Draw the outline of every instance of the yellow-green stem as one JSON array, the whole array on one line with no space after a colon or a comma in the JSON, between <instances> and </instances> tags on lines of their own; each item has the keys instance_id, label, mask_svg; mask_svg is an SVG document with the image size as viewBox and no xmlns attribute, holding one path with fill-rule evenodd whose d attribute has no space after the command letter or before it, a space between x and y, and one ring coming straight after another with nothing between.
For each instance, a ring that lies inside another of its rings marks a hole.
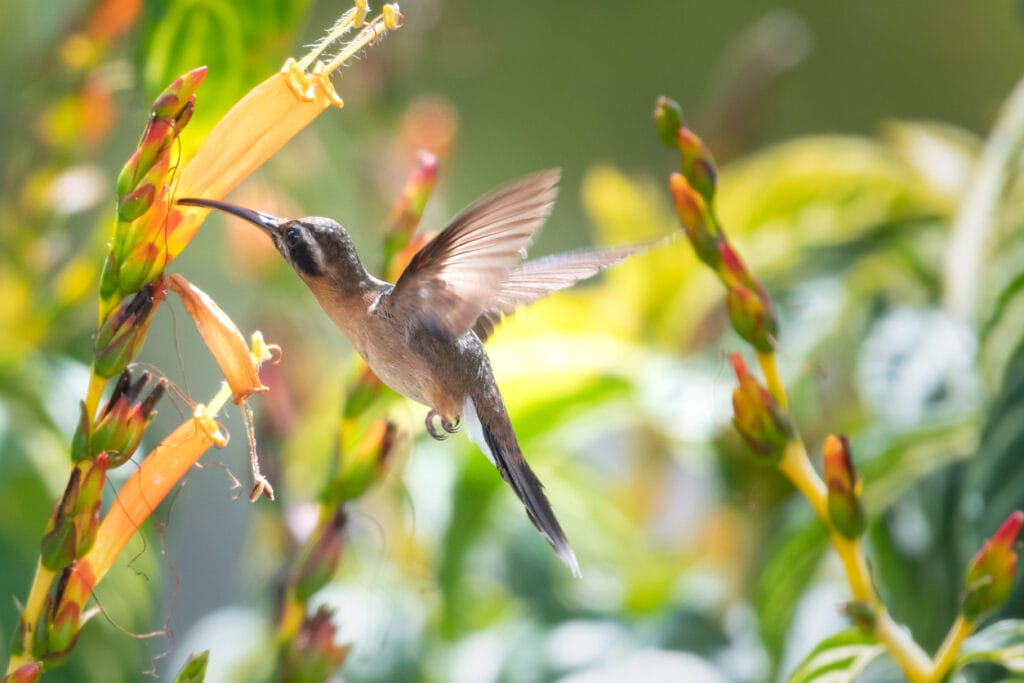
<instances>
[{"instance_id":1,"label":"yellow-green stem","mask_svg":"<svg viewBox=\"0 0 1024 683\"><path fill-rule=\"evenodd\" d=\"M768 390L783 409L788 409L788 397L777 368L776 355L772 352L766 353L758 352L757 355L759 364L766 381Z\"/></svg>"},{"instance_id":2,"label":"yellow-green stem","mask_svg":"<svg viewBox=\"0 0 1024 683\"><path fill-rule=\"evenodd\" d=\"M885 645L888 652L899 665L911 683L925 683L930 680L931 672L931 662L927 655L905 630L896 623L892 619L883 607L879 606L876 618L875 635Z\"/></svg>"},{"instance_id":3,"label":"yellow-green stem","mask_svg":"<svg viewBox=\"0 0 1024 683\"><path fill-rule=\"evenodd\" d=\"M949 671L964 641L973 631L976 623L967 620L962 616L958 616L947 635L933 661L931 673L926 680L930 683L938 683Z\"/></svg>"},{"instance_id":4,"label":"yellow-green stem","mask_svg":"<svg viewBox=\"0 0 1024 683\"><path fill-rule=\"evenodd\" d=\"M31 654L31 647L34 637L35 629L41 618L46 598L55 577L56 573L37 562L36 569L30 591L22 612L22 618L25 629L21 635L22 655L11 655L6 673L9 674L18 668L34 660Z\"/></svg>"},{"instance_id":5,"label":"yellow-green stem","mask_svg":"<svg viewBox=\"0 0 1024 683\"><path fill-rule=\"evenodd\" d=\"M802 441L794 440L787 445L783 458L778 465L780 469L809 502L818 516L828 529L831 543L843 565L853 599L866 604L872 608L875 614L875 636L881 641L912 683L929 683L933 680L931 660L920 647L888 614L875 589L860 539L847 539L835 529L828 515L827 502L827 488L811 464Z\"/></svg>"},{"instance_id":6,"label":"yellow-green stem","mask_svg":"<svg viewBox=\"0 0 1024 683\"><path fill-rule=\"evenodd\" d=\"M295 598L294 591L289 589L284 601L281 614L278 620L277 634L280 643L286 643L292 641L298 634L301 628L306 605Z\"/></svg>"},{"instance_id":7,"label":"yellow-green stem","mask_svg":"<svg viewBox=\"0 0 1024 683\"><path fill-rule=\"evenodd\" d=\"M107 383L106 379L93 373L90 377L90 380L85 401L87 415L89 420L94 420L96 416L100 401L102 397L102 393Z\"/></svg>"},{"instance_id":8,"label":"yellow-green stem","mask_svg":"<svg viewBox=\"0 0 1024 683\"><path fill-rule=\"evenodd\" d=\"M827 488L811 464L806 452L803 442L797 439L787 444L783 457L779 464L779 469L807 499L822 522L831 528L827 510Z\"/></svg>"},{"instance_id":9,"label":"yellow-green stem","mask_svg":"<svg viewBox=\"0 0 1024 683\"><path fill-rule=\"evenodd\" d=\"M877 610L881 605L870 576L870 572L862 548L860 539L849 539L832 530L830 534L831 543L839 556L843 565L851 591L854 600L868 604Z\"/></svg>"}]
</instances>

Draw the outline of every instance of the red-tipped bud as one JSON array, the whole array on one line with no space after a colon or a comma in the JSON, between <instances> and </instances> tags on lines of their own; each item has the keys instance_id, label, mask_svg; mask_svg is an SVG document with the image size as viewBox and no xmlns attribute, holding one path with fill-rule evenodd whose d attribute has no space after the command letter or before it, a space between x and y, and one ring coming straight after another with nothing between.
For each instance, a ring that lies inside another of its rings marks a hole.
<instances>
[{"instance_id":1,"label":"red-tipped bud","mask_svg":"<svg viewBox=\"0 0 1024 683\"><path fill-rule=\"evenodd\" d=\"M182 667L175 679L175 683L204 683L209 657L209 649L197 654L190 655L186 662Z\"/></svg>"},{"instance_id":2,"label":"red-tipped bud","mask_svg":"<svg viewBox=\"0 0 1024 683\"><path fill-rule=\"evenodd\" d=\"M34 683L39 680L43 669L43 664L39 662L33 662L28 664L23 665L7 675L2 679L0 679L0 683Z\"/></svg>"},{"instance_id":3,"label":"red-tipped bud","mask_svg":"<svg viewBox=\"0 0 1024 683\"><path fill-rule=\"evenodd\" d=\"M88 590L84 595L71 567L65 567L57 581L52 595L47 596L41 621L35 629L32 653L36 659L45 661L50 666L58 664L68 655L75 644L80 633L82 613L89 596Z\"/></svg>"},{"instance_id":4,"label":"red-tipped bud","mask_svg":"<svg viewBox=\"0 0 1024 683\"><path fill-rule=\"evenodd\" d=\"M384 257L381 271L389 278L394 271L396 257L408 247L418 226L427 202L434 188L437 172L437 160L435 156L425 151L419 151L417 166L409 176L401 197L394 205L385 224Z\"/></svg>"},{"instance_id":5,"label":"red-tipped bud","mask_svg":"<svg viewBox=\"0 0 1024 683\"><path fill-rule=\"evenodd\" d=\"M720 278L727 288L727 308L734 330L760 353L771 353L775 348L778 325L770 300L760 283L753 279L737 254L726 241L722 240L718 243L721 265L717 271Z\"/></svg>"},{"instance_id":6,"label":"red-tipped bud","mask_svg":"<svg viewBox=\"0 0 1024 683\"><path fill-rule=\"evenodd\" d=\"M164 293L163 284L152 283L142 288L132 299L122 304L121 308L104 322L97 333L95 341L94 371L97 376L109 378L121 373L134 358L143 345L150 322L158 304L163 298Z\"/></svg>"},{"instance_id":7,"label":"red-tipped bud","mask_svg":"<svg viewBox=\"0 0 1024 683\"><path fill-rule=\"evenodd\" d=\"M1024 521L1024 513L1018 510L1010 514L997 531L985 544L970 562L967 572L964 591L961 597L961 611L965 619L971 622L976 621L988 612L1002 605L1011 594L1017 566L1017 554L1014 547Z\"/></svg>"},{"instance_id":8,"label":"red-tipped bud","mask_svg":"<svg viewBox=\"0 0 1024 683\"><path fill-rule=\"evenodd\" d=\"M845 537L851 539L857 538L864 532L866 521L861 498L862 485L854 468L848 440L845 436L838 437L831 435L825 439L823 450L825 480L828 492L827 497L827 505L829 517L836 530Z\"/></svg>"},{"instance_id":9,"label":"red-tipped bud","mask_svg":"<svg viewBox=\"0 0 1024 683\"><path fill-rule=\"evenodd\" d=\"M699 137L686 127L681 127L678 132L677 142L681 157L681 170L689 182L703 197L709 205L713 205L717 182L717 171L715 163L710 151Z\"/></svg>"},{"instance_id":10,"label":"red-tipped bud","mask_svg":"<svg viewBox=\"0 0 1024 683\"><path fill-rule=\"evenodd\" d=\"M321 588L329 581L336 571L344 543L344 531L347 519L342 507L338 507L330 520L318 528L308 543L305 555L296 568L292 578L296 600L305 603Z\"/></svg>"},{"instance_id":11,"label":"red-tipped bud","mask_svg":"<svg viewBox=\"0 0 1024 683\"><path fill-rule=\"evenodd\" d=\"M152 205L157 190L153 184L147 183L142 185L125 195L119 198L117 209L118 213L118 217L120 221L128 222L132 221L146 213Z\"/></svg>"},{"instance_id":12,"label":"red-tipped bud","mask_svg":"<svg viewBox=\"0 0 1024 683\"><path fill-rule=\"evenodd\" d=\"M75 559L85 554L92 547L98 527L100 506L109 463L106 454L101 454L91 462L80 464L73 469L64 492L57 504L41 541L41 563L49 569L56 570L66 567Z\"/></svg>"},{"instance_id":13,"label":"red-tipped bud","mask_svg":"<svg viewBox=\"0 0 1024 683\"><path fill-rule=\"evenodd\" d=\"M145 176L161 157L168 153L177 133L171 120L156 118L150 120L145 129L136 150L125 164L118 176L116 187L118 196L123 196L135 189L141 179Z\"/></svg>"},{"instance_id":14,"label":"red-tipped bud","mask_svg":"<svg viewBox=\"0 0 1024 683\"><path fill-rule=\"evenodd\" d=\"M387 234L398 232L404 233L406 240L410 237L417 227L436 180L438 165L437 157L424 150L419 150L417 158L417 164L407 179L402 195L392 208L383 230Z\"/></svg>"},{"instance_id":15,"label":"red-tipped bud","mask_svg":"<svg viewBox=\"0 0 1024 683\"><path fill-rule=\"evenodd\" d=\"M397 437L397 427L392 421L384 419L377 419L372 422L354 445L349 445L343 437L342 444L343 450L340 469L327 494L327 499L336 504L357 498L363 494L380 476L396 443Z\"/></svg>"},{"instance_id":16,"label":"red-tipped bud","mask_svg":"<svg viewBox=\"0 0 1024 683\"><path fill-rule=\"evenodd\" d=\"M769 353L774 351L777 325L772 311L766 298L742 286L738 285L727 291L726 305L732 325L737 334L761 353Z\"/></svg>"},{"instance_id":17,"label":"red-tipped bud","mask_svg":"<svg viewBox=\"0 0 1024 683\"><path fill-rule=\"evenodd\" d=\"M719 242L722 238L714 223L705 200L690 184L684 176L674 172L670 177L670 189L680 222L698 257L707 265L717 271L721 260Z\"/></svg>"},{"instance_id":18,"label":"red-tipped bud","mask_svg":"<svg viewBox=\"0 0 1024 683\"><path fill-rule=\"evenodd\" d=\"M732 354L731 359L739 384L733 391L734 425L740 435L748 444L759 458L767 462L775 463L781 458L788 443L795 438L795 430L789 417L766 388L761 385L748 370L740 354Z\"/></svg>"},{"instance_id":19,"label":"red-tipped bud","mask_svg":"<svg viewBox=\"0 0 1024 683\"><path fill-rule=\"evenodd\" d=\"M127 461L135 451L155 414L155 406L165 393L167 382L162 378L156 382L148 396L140 402L135 402L142 389L149 382L150 376L148 372L141 373L136 381L132 383L130 373L126 370L122 375L109 401L104 407L89 439L85 453L86 457L94 457L103 452L110 458L110 467L117 467Z\"/></svg>"},{"instance_id":20,"label":"red-tipped bud","mask_svg":"<svg viewBox=\"0 0 1024 683\"><path fill-rule=\"evenodd\" d=\"M654 115L655 126L663 143L674 149L678 149L678 134L683 125L682 111L680 105L670 98L662 96L657 99Z\"/></svg>"},{"instance_id":21,"label":"red-tipped bud","mask_svg":"<svg viewBox=\"0 0 1024 683\"><path fill-rule=\"evenodd\" d=\"M81 606L75 603L64 603L59 608L57 612L47 625L47 650L45 655L47 659L62 658L68 654L75 644L79 635L82 612Z\"/></svg>"},{"instance_id":22,"label":"red-tipped bud","mask_svg":"<svg viewBox=\"0 0 1024 683\"><path fill-rule=\"evenodd\" d=\"M180 117L190 101L194 101L194 94L205 78L207 71L207 66L200 66L179 77L173 82L158 96L153 105L152 112L153 117L176 120L181 128Z\"/></svg>"},{"instance_id":23,"label":"red-tipped bud","mask_svg":"<svg viewBox=\"0 0 1024 683\"><path fill-rule=\"evenodd\" d=\"M335 644L336 629L332 621L332 613L327 607L321 606L313 616L305 619L299 632L284 653L282 659L282 680L300 683L329 680L343 663L348 651L348 646Z\"/></svg>"}]
</instances>

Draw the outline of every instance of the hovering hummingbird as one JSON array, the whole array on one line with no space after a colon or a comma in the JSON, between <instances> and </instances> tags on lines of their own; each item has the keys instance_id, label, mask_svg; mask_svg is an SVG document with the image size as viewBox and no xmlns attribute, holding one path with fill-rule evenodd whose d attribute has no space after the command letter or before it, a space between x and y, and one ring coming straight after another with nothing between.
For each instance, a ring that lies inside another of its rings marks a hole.
<instances>
[{"instance_id":1,"label":"hovering hummingbird","mask_svg":"<svg viewBox=\"0 0 1024 683\"><path fill-rule=\"evenodd\" d=\"M580 575L577 559L553 512L542 485L523 457L483 345L502 317L555 291L564 289L644 249L648 245L606 249L585 249L522 262L527 245L548 217L557 194L558 170L550 170L513 181L480 198L457 215L437 236L414 255L394 286L373 276L364 268L348 233L336 220L320 216L286 220L220 201L195 198L182 198L176 203L217 209L247 220L267 233L280 253L312 291L321 306L379 378L396 391L430 408L426 418L427 431L437 440L458 431L461 424L523 503L531 520L576 577Z\"/></svg>"}]
</instances>

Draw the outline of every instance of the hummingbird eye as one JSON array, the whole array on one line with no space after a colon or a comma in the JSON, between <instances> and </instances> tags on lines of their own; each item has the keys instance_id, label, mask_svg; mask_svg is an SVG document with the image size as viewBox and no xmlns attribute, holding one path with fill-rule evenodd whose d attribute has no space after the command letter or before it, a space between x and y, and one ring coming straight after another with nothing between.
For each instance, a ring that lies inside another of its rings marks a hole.
<instances>
[{"instance_id":1,"label":"hummingbird eye","mask_svg":"<svg viewBox=\"0 0 1024 683\"><path fill-rule=\"evenodd\" d=\"M301 230L296 227L289 227L284 234L284 241L289 248L294 248L303 243L303 238Z\"/></svg>"}]
</instances>

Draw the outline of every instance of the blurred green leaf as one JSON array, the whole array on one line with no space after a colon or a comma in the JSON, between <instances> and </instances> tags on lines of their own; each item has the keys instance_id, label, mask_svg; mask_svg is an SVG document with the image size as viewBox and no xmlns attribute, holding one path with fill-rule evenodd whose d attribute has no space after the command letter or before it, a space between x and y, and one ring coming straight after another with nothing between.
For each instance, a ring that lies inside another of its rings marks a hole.
<instances>
[{"instance_id":1,"label":"blurred green leaf","mask_svg":"<svg viewBox=\"0 0 1024 683\"><path fill-rule=\"evenodd\" d=\"M309 5L308 0L258 0L251 2L236 0L170 0L158 4L160 12L147 7L150 35L147 42L144 77L151 98L178 75L201 65L210 67L192 125L196 130L183 144L192 144L203 136L229 107L249 88L272 74L296 48L295 32Z\"/></svg>"},{"instance_id":2,"label":"blurred green leaf","mask_svg":"<svg viewBox=\"0 0 1024 683\"><path fill-rule=\"evenodd\" d=\"M825 528L817 519L812 519L785 533L772 544L767 553L769 559L760 573L756 590L755 601L761 636L776 668L799 598L811 584L811 580L827 547L828 540Z\"/></svg>"},{"instance_id":3,"label":"blurred green leaf","mask_svg":"<svg viewBox=\"0 0 1024 683\"><path fill-rule=\"evenodd\" d=\"M197 654L190 655L176 677L175 683L201 683L205 680L206 672L209 656L209 649Z\"/></svg>"},{"instance_id":4,"label":"blurred green leaf","mask_svg":"<svg viewBox=\"0 0 1024 683\"><path fill-rule=\"evenodd\" d=\"M1010 673L1024 674L1024 620L1005 620L994 623L965 640L954 666L954 671L979 662L995 663L1005 667Z\"/></svg>"},{"instance_id":5,"label":"blurred green leaf","mask_svg":"<svg viewBox=\"0 0 1024 683\"><path fill-rule=\"evenodd\" d=\"M988 138L977 170L964 198L950 237L946 265L947 298L949 307L955 315L981 319L979 370L986 385L993 391L998 390L1006 377L1005 369L1024 339L1024 298L1019 296L1024 276L1024 172L1024 80L1003 104L1001 115Z\"/></svg>"},{"instance_id":6,"label":"blurred green leaf","mask_svg":"<svg viewBox=\"0 0 1024 683\"><path fill-rule=\"evenodd\" d=\"M855 630L847 630L829 637L817 645L789 679L790 683L811 683L817 681L824 683L852 683L871 661L884 652L884 646L871 636L867 636Z\"/></svg>"}]
</instances>

